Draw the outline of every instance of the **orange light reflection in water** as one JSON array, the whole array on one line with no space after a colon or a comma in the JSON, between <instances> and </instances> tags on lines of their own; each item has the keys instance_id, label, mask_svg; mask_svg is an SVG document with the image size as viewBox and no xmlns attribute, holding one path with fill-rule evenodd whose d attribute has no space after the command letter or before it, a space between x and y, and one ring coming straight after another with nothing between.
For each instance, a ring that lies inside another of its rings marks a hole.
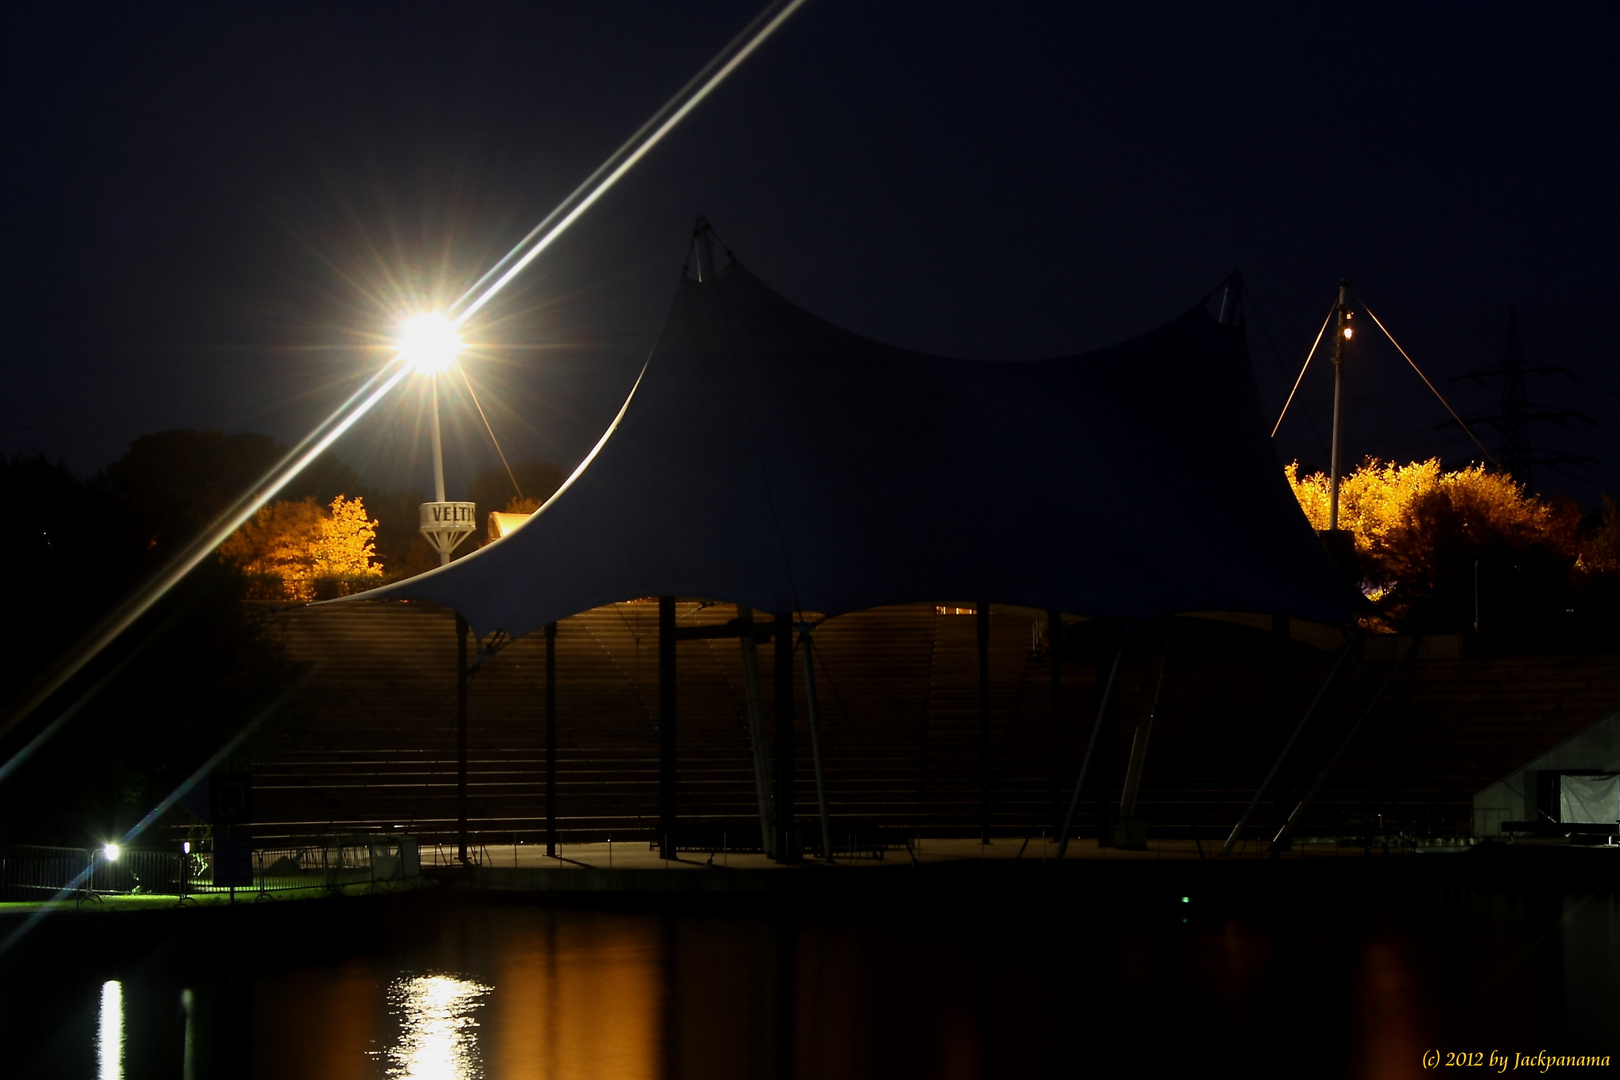
<instances>
[{"instance_id":1,"label":"orange light reflection in water","mask_svg":"<svg viewBox=\"0 0 1620 1080\"><path fill-rule=\"evenodd\" d=\"M1419 962L1422 946L1408 935L1382 930L1369 936L1358 951L1353 990L1353 1028L1357 1031L1377 1034L1356 1043L1360 1054L1354 1075L1371 1080L1392 1080L1420 1074L1423 1051L1432 1049L1424 1035L1437 1029L1431 1013L1431 988L1427 985Z\"/></svg>"},{"instance_id":2,"label":"orange light reflection in water","mask_svg":"<svg viewBox=\"0 0 1620 1080\"><path fill-rule=\"evenodd\" d=\"M299 971L271 980L271 986L260 998L260 1011L255 1021L259 1045L273 1045L284 1040L283 1032L296 1031L299 1037L299 1055L311 1074L323 1080L371 1080L376 1075L367 1053L374 1050L380 1033L376 1023L379 1014L376 983L362 965L351 963L326 972ZM266 1055L255 1062L254 1076L285 1075L279 1055Z\"/></svg>"},{"instance_id":3,"label":"orange light reflection in water","mask_svg":"<svg viewBox=\"0 0 1620 1080\"><path fill-rule=\"evenodd\" d=\"M478 1050L476 1010L483 1004L480 1000L492 988L471 980L440 974L401 977L388 988L390 1011L399 1019L399 1039L380 1055L388 1062L387 1076L400 1080L471 1080L482 1075Z\"/></svg>"},{"instance_id":4,"label":"orange light reflection in water","mask_svg":"<svg viewBox=\"0 0 1620 1080\"><path fill-rule=\"evenodd\" d=\"M582 920L558 935L555 921L547 918L509 927L511 939L501 952L484 1057L491 1064L490 1075L507 1080L650 1080L661 1075L659 1046L662 997L656 927L641 921Z\"/></svg>"}]
</instances>

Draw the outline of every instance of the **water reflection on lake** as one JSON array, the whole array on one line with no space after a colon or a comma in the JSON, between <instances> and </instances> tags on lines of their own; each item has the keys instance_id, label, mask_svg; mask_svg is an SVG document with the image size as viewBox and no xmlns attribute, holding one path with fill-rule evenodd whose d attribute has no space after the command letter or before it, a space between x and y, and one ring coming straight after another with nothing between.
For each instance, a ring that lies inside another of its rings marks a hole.
<instances>
[{"instance_id":1,"label":"water reflection on lake","mask_svg":"<svg viewBox=\"0 0 1620 1080\"><path fill-rule=\"evenodd\" d=\"M389 986L387 994L391 1018L399 1027L397 1038L383 1055L389 1063L387 1075L398 1080L475 1080L483 1075L476 1042L477 1021L472 1014L491 988L476 982L447 975L399 977Z\"/></svg>"},{"instance_id":2,"label":"water reflection on lake","mask_svg":"<svg viewBox=\"0 0 1620 1080\"><path fill-rule=\"evenodd\" d=\"M302 1077L311 1080L665 1080L669 1078L1074 1076L1129 1055L1213 1073L1207 1052L1224 1045L1264 1046L1245 1073L1380 1077L1420 1075L1423 1051L1437 1048L1615 1054L1620 1003L1620 907L1613 893L1508 896L1458 891L1404 904L1290 902L1256 911L1200 911L1198 900L1097 909L959 910L951 914L699 915L428 903L386 932L348 926L321 933L287 924L218 950L184 937L73 970L5 971L0 987L0 1069L7 1077ZM36 950L49 959L66 944Z\"/></svg>"},{"instance_id":3,"label":"water reflection on lake","mask_svg":"<svg viewBox=\"0 0 1620 1080\"><path fill-rule=\"evenodd\" d=\"M101 987L98 1031L96 1040L97 1074L99 1080L123 1080L124 1031L124 1015L121 983L116 980L107 980Z\"/></svg>"}]
</instances>

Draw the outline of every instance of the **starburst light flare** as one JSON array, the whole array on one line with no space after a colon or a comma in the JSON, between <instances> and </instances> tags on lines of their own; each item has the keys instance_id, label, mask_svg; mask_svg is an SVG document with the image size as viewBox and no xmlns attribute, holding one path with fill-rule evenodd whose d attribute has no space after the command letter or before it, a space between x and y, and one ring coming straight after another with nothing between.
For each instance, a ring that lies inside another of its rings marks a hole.
<instances>
[{"instance_id":1,"label":"starburst light flare","mask_svg":"<svg viewBox=\"0 0 1620 1080\"><path fill-rule=\"evenodd\" d=\"M202 535L173 558L153 579L93 628L24 698L0 726L0 738L7 734L98 655L219 546L408 375L411 369L397 364L397 358L386 367L394 372L355 405L346 402L347 414L337 413L318 429L319 437L307 437L287 458L281 471L237 502ZM365 385L374 386L379 373ZM0 774L10 771L9 762Z\"/></svg>"},{"instance_id":2,"label":"starburst light flare","mask_svg":"<svg viewBox=\"0 0 1620 1080\"><path fill-rule=\"evenodd\" d=\"M601 197L773 33L806 0L779 0L768 7L675 95L576 190L452 305L454 326L459 327L488 302Z\"/></svg>"},{"instance_id":3,"label":"starburst light flare","mask_svg":"<svg viewBox=\"0 0 1620 1080\"><path fill-rule=\"evenodd\" d=\"M773 33L806 0L774 0L588 178L450 308L454 315L422 316L442 321L423 325L423 334L438 343L424 351L436 358L426 362L407 356L404 349L370 378L301 441L251 489L225 510L205 532L178 554L143 587L98 624L28 689L0 724L1 739L50 698L334 442L412 371L442 363L448 371L461 344L455 331L488 302L603 195ZM25 754L62 726L54 723L20 754ZM0 779L21 761L16 755L0 769ZM415 340L415 319L409 339Z\"/></svg>"},{"instance_id":4,"label":"starburst light flare","mask_svg":"<svg viewBox=\"0 0 1620 1080\"><path fill-rule=\"evenodd\" d=\"M447 371L454 366L463 344L452 322L441 313L429 313L413 317L406 322L399 353L417 373L434 374Z\"/></svg>"}]
</instances>

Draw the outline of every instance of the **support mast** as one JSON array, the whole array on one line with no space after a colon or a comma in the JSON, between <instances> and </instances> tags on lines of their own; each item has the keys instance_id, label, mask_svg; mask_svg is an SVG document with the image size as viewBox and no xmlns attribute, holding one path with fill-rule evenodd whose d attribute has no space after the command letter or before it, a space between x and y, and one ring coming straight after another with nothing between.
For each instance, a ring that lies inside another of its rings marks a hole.
<instances>
[{"instance_id":1,"label":"support mast","mask_svg":"<svg viewBox=\"0 0 1620 1080\"><path fill-rule=\"evenodd\" d=\"M1334 370L1334 388L1330 474L1330 511L1329 530L1339 529L1339 491L1342 472L1342 408L1343 366L1345 346L1352 333L1349 323L1352 316L1347 306L1348 281L1341 280L1338 299L1336 328L1332 358Z\"/></svg>"}]
</instances>

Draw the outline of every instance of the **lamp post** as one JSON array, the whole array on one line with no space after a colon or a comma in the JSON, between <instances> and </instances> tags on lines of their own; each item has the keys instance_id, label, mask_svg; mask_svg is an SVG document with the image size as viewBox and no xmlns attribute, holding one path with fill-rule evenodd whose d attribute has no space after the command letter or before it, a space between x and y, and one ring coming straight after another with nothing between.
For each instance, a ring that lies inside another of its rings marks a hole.
<instances>
[{"instance_id":1,"label":"lamp post","mask_svg":"<svg viewBox=\"0 0 1620 1080\"><path fill-rule=\"evenodd\" d=\"M441 567L449 562L452 551L476 529L476 506L473 502L450 501L446 499L437 387L437 377L455 364L461 344L451 321L439 313L415 317L406 324L401 352L417 371L430 379L430 421L434 474L434 502L420 504L419 531L439 555Z\"/></svg>"},{"instance_id":2,"label":"lamp post","mask_svg":"<svg viewBox=\"0 0 1620 1080\"><path fill-rule=\"evenodd\" d=\"M420 505L420 532L439 554L441 567L448 564L453 550L475 530L476 506L472 502L446 501L437 387L437 377L454 366L461 344L453 323L440 313L417 316L406 325L400 352L416 371L429 378L435 501ZM469 793L468 789L467 624L458 611L456 617L457 653L457 779L458 857L463 866L469 865L468 840Z\"/></svg>"},{"instance_id":3,"label":"lamp post","mask_svg":"<svg viewBox=\"0 0 1620 1080\"><path fill-rule=\"evenodd\" d=\"M1341 280L1336 311L1337 320L1332 361L1334 372L1334 383L1330 467L1330 509L1329 532L1338 531L1340 482L1342 474L1342 392L1345 346L1353 336L1352 317L1347 298L1349 282Z\"/></svg>"}]
</instances>

